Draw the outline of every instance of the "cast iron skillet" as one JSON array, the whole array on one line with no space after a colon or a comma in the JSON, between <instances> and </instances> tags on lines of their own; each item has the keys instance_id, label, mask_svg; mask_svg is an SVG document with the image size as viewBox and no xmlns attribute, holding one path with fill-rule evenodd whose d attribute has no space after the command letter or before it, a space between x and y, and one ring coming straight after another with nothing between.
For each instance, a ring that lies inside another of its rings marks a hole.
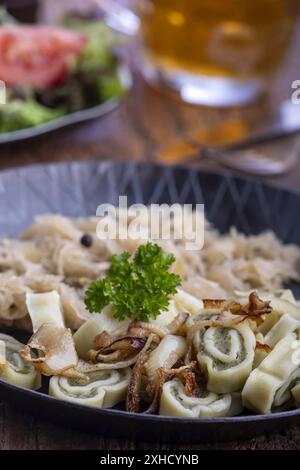
<instances>
[{"instance_id":1,"label":"cast iron skillet","mask_svg":"<svg viewBox=\"0 0 300 470\"><path fill-rule=\"evenodd\" d=\"M236 178L229 174L208 173L177 167L167 167L149 164L102 162L93 161L31 166L0 172L0 235L17 236L20 230L29 224L37 214L57 212L73 217L95 214L97 206L104 202L118 203L118 195L128 195L128 205L134 202L151 203L204 203L206 215L223 233L233 225L245 233L257 233L271 228L284 242L300 243L300 225L297 221L300 210L300 196L295 194L272 187L255 180ZM137 438L144 441L185 442L191 443L199 441L244 439L266 432L277 432L292 424L300 423L300 410L283 411L267 415L245 415L236 417L201 419L190 419L131 414L118 409L99 409L81 406L58 400L42 392L28 390L0 381L0 397L23 410L70 427L78 428L111 437L132 439ZM293 286L296 294L300 298L298 286Z\"/></svg>"}]
</instances>

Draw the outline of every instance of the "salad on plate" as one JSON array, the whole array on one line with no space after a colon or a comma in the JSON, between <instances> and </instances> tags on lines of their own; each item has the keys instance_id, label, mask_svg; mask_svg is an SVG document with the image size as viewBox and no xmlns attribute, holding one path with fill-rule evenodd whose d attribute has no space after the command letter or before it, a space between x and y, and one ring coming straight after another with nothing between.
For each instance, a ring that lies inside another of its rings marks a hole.
<instances>
[{"instance_id":1,"label":"salad on plate","mask_svg":"<svg viewBox=\"0 0 300 470\"><path fill-rule=\"evenodd\" d=\"M44 124L70 114L98 106L107 101L120 98L128 87L128 71L121 63L115 52L115 48L122 40L101 21L92 21L72 19L66 23L64 27L41 25L29 25L15 23L0 25L0 79L4 82L6 89L6 103L0 106L0 134L7 133Z\"/></svg>"}]
</instances>

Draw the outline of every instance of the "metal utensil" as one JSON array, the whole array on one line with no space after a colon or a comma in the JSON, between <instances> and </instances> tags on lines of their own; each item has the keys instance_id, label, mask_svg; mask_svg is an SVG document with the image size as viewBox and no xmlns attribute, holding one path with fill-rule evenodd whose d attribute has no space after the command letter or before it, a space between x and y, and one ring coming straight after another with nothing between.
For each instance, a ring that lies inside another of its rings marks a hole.
<instances>
[{"instance_id":1,"label":"metal utensil","mask_svg":"<svg viewBox=\"0 0 300 470\"><path fill-rule=\"evenodd\" d=\"M207 158L215 161L223 166L246 173L255 175L266 176L266 175L273 176L283 174L291 170L299 163L300 149L300 140L297 140L285 155L282 154L282 149L280 148L278 154L275 149L273 152L272 157L267 156L265 152L261 150L253 148L243 149L226 152L223 153L212 149L208 149L202 153L202 158Z\"/></svg>"},{"instance_id":2,"label":"metal utensil","mask_svg":"<svg viewBox=\"0 0 300 470\"><path fill-rule=\"evenodd\" d=\"M280 105L278 111L267 125L261 127L250 133L242 139L232 140L228 143L218 143L218 146L208 146L203 144L191 135L187 135L173 143L169 147L162 149L159 153L159 158L170 163L177 163L202 159L215 160L218 164L247 173L262 175L276 175L284 173L291 170L299 162L300 146L299 142L292 146L291 151L284 156L278 155L279 158L269 157L261 150L253 147L296 133L300 131L300 105L294 104L288 100Z\"/></svg>"}]
</instances>

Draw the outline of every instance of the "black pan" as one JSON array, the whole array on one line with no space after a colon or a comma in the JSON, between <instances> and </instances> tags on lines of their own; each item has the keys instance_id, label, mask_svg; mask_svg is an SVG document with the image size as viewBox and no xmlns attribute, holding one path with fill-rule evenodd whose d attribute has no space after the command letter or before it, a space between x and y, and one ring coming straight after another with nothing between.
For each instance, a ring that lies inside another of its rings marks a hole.
<instances>
[{"instance_id":1,"label":"black pan","mask_svg":"<svg viewBox=\"0 0 300 470\"><path fill-rule=\"evenodd\" d=\"M118 195L128 195L128 203L139 202L146 203L204 203L207 217L224 233L233 225L245 233L258 233L267 229L273 230L282 241L300 244L300 225L297 220L300 209L300 195L269 186L255 180L237 178L227 174L208 173L177 167L167 167L148 164L118 163L108 162L77 162L65 164L38 165L0 172L0 236L15 236L39 214L47 212L60 212L70 217L95 214L97 206L104 202L118 204ZM200 441L246 439L265 432L277 432L292 424L300 423L300 410L283 411L267 415L247 415L236 417L201 419L188 419L130 414L118 409L106 410L91 408L60 401L43 393L28 390L0 381L0 398L24 410L64 425L100 433L105 436L130 439L137 438L144 441L185 442L191 443Z\"/></svg>"}]
</instances>

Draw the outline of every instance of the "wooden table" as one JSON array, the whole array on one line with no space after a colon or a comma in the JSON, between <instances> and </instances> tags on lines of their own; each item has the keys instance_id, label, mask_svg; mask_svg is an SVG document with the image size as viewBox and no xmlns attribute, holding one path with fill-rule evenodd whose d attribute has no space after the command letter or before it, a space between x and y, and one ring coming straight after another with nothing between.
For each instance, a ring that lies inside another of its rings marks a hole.
<instances>
[{"instance_id":1,"label":"wooden table","mask_svg":"<svg viewBox=\"0 0 300 470\"><path fill-rule=\"evenodd\" d=\"M263 117L270 108L268 104L262 103L246 108L226 110L212 110L187 106L172 100L147 86L137 74L133 91L126 97L121 106L103 119L85 124L31 141L0 147L0 169L20 165L40 162L97 159L149 160L155 161L159 149L169 146L178 136L201 130L201 135L207 138L211 135L207 130L215 127L216 131L211 138L215 139L219 129L223 129L223 122L238 122L242 119L251 126ZM6 404L0 403L0 449L102 449L106 450L121 449L205 449L300 449L300 428L292 428L278 435L264 436L247 441L212 444L213 445L173 446L162 444L148 444L140 442L118 441L90 435L59 427L16 411ZM278 101L289 98L291 94L291 82L296 79L300 79L300 62L299 58L300 28L299 33L285 68L285 72L273 88L271 105L275 106ZM300 175L300 167L296 167L290 174L270 179L275 183L299 191ZM264 149L271 152L281 147L283 159L295 138L295 136L269 145ZM215 168L210 161L197 164Z\"/></svg>"}]
</instances>

